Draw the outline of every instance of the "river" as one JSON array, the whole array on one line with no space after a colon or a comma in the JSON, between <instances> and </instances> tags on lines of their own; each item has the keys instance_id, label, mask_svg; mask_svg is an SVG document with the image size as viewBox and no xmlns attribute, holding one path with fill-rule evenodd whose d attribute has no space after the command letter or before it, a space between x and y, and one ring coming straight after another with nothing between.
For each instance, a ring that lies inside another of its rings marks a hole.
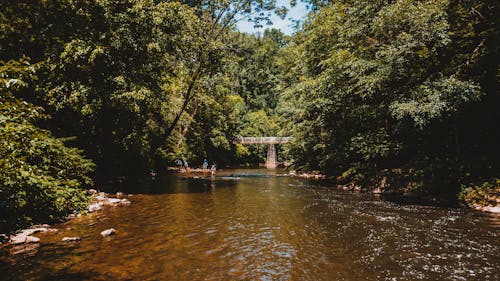
<instances>
[{"instance_id":1,"label":"river","mask_svg":"<svg viewBox=\"0 0 500 281\"><path fill-rule=\"evenodd\" d=\"M132 205L112 207L56 225L57 232L37 234L42 243L28 246L29 250L16 254L12 250L0 252L0 280L304 280L500 280L500 217L459 208L391 202L370 194L363 194L340 190L302 179L281 176L276 172L259 169L240 169L218 172L216 179L188 179L181 175L173 175L126 187L127 191L133 192ZM104 238L100 236L100 231L115 227L116 235ZM81 242L60 242L63 236L81 236Z\"/></svg>"}]
</instances>

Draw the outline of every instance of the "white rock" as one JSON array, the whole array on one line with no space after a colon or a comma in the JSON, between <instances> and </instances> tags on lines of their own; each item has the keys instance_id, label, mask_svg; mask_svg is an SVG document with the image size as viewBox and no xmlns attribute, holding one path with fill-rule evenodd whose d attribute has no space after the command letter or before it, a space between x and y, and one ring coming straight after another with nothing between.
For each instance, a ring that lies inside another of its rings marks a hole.
<instances>
[{"instance_id":1,"label":"white rock","mask_svg":"<svg viewBox=\"0 0 500 281\"><path fill-rule=\"evenodd\" d=\"M98 191L94 189L90 189L89 188L88 193L93 194L97 194L98 192Z\"/></svg>"},{"instance_id":2,"label":"white rock","mask_svg":"<svg viewBox=\"0 0 500 281\"><path fill-rule=\"evenodd\" d=\"M61 241L66 242L70 242L79 241L82 239L79 237L63 237Z\"/></svg>"},{"instance_id":3,"label":"white rock","mask_svg":"<svg viewBox=\"0 0 500 281\"><path fill-rule=\"evenodd\" d=\"M107 201L105 201L105 205L109 205L126 204L130 204L131 202L127 199L110 198L109 197Z\"/></svg>"},{"instance_id":4,"label":"white rock","mask_svg":"<svg viewBox=\"0 0 500 281\"><path fill-rule=\"evenodd\" d=\"M495 213L500 213L500 206L486 206L474 205L473 207L477 210L486 212Z\"/></svg>"},{"instance_id":5,"label":"white rock","mask_svg":"<svg viewBox=\"0 0 500 281\"><path fill-rule=\"evenodd\" d=\"M101 202L96 202L98 203L94 203L90 204L88 210L90 213L93 212L97 211L102 209L103 203Z\"/></svg>"},{"instance_id":6,"label":"white rock","mask_svg":"<svg viewBox=\"0 0 500 281\"><path fill-rule=\"evenodd\" d=\"M108 199L106 196L102 195L99 195L95 196L95 199L99 201L104 201Z\"/></svg>"},{"instance_id":7,"label":"white rock","mask_svg":"<svg viewBox=\"0 0 500 281\"><path fill-rule=\"evenodd\" d=\"M127 199L121 199L120 205L121 204L122 204L126 205L131 204L131 203L132 202Z\"/></svg>"},{"instance_id":8,"label":"white rock","mask_svg":"<svg viewBox=\"0 0 500 281\"><path fill-rule=\"evenodd\" d=\"M40 228L37 228L27 229L22 232L24 233L28 236L33 234L35 233L42 232L46 232L49 230L45 227L38 227Z\"/></svg>"},{"instance_id":9,"label":"white rock","mask_svg":"<svg viewBox=\"0 0 500 281\"><path fill-rule=\"evenodd\" d=\"M116 204L117 204L121 203L121 199L115 198L108 198L106 203L111 205Z\"/></svg>"},{"instance_id":10,"label":"white rock","mask_svg":"<svg viewBox=\"0 0 500 281\"><path fill-rule=\"evenodd\" d=\"M10 243L14 245L18 244L29 243L36 243L40 241L40 240L38 237L20 234L13 236L11 236Z\"/></svg>"},{"instance_id":11,"label":"white rock","mask_svg":"<svg viewBox=\"0 0 500 281\"><path fill-rule=\"evenodd\" d=\"M116 234L115 233L115 229L112 228L110 229L105 230L100 233L102 235L100 236L106 237L112 235Z\"/></svg>"}]
</instances>

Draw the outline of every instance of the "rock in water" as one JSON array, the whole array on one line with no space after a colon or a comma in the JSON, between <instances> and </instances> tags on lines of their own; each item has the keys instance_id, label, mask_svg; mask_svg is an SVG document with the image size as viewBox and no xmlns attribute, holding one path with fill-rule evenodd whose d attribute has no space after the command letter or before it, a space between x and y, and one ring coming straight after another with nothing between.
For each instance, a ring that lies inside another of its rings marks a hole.
<instances>
[{"instance_id":1,"label":"rock in water","mask_svg":"<svg viewBox=\"0 0 500 281\"><path fill-rule=\"evenodd\" d=\"M98 202L96 203L90 204L88 210L91 213L102 209L103 204L102 202Z\"/></svg>"},{"instance_id":2,"label":"rock in water","mask_svg":"<svg viewBox=\"0 0 500 281\"><path fill-rule=\"evenodd\" d=\"M29 243L38 243L40 240L40 238L33 236L18 235L11 237L10 243L14 245L18 244Z\"/></svg>"},{"instance_id":3,"label":"rock in water","mask_svg":"<svg viewBox=\"0 0 500 281\"><path fill-rule=\"evenodd\" d=\"M115 229L112 228L110 229L105 230L100 233L102 235L100 236L106 237L112 235L116 234L115 233Z\"/></svg>"},{"instance_id":4,"label":"rock in water","mask_svg":"<svg viewBox=\"0 0 500 281\"><path fill-rule=\"evenodd\" d=\"M66 242L70 242L79 241L82 239L79 237L63 237L61 241Z\"/></svg>"},{"instance_id":5,"label":"rock in water","mask_svg":"<svg viewBox=\"0 0 500 281\"><path fill-rule=\"evenodd\" d=\"M108 198L106 203L104 204L109 205L117 204L121 203L121 199L115 198Z\"/></svg>"},{"instance_id":6,"label":"rock in water","mask_svg":"<svg viewBox=\"0 0 500 281\"><path fill-rule=\"evenodd\" d=\"M35 228L27 229L23 230L22 233L27 236L29 236L35 233L41 232L45 232L49 230L45 227L37 227L39 228Z\"/></svg>"},{"instance_id":7,"label":"rock in water","mask_svg":"<svg viewBox=\"0 0 500 281\"><path fill-rule=\"evenodd\" d=\"M5 234L0 234L0 244L1 244L9 240L9 237Z\"/></svg>"}]
</instances>

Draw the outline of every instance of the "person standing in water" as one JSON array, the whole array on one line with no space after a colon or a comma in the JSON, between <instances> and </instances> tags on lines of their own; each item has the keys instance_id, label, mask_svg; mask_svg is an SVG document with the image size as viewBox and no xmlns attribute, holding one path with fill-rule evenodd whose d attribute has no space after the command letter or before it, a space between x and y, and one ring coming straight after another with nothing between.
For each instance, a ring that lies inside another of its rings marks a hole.
<instances>
[{"instance_id":1,"label":"person standing in water","mask_svg":"<svg viewBox=\"0 0 500 281\"><path fill-rule=\"evenodd\" d=\"M208 163L207 159L204 159L202 166L202 167L203 170L207 170L208 168L209 163Z\"/></svg>"},{"instance_id":2,"label":"person standing in water","mask_svg":"<svg viewBox=\"0 0 500 281\"><path fill-rule=\"evenodd\" d=\"M211 175L214 176L216 172L216 163L214 163L211 167Z\"/></svg>"}]
</instances>

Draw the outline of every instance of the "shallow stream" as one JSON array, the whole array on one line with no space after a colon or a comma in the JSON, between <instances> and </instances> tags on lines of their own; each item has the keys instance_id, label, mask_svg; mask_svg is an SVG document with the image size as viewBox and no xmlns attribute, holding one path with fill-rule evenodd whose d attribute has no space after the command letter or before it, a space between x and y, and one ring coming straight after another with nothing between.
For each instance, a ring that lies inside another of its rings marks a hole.
<instances>
[{"instance_id":1,"label":"shallow stream","mask_svg":"<svg viewBox=\"0 0 500 281\"><path fill-rule=\"evenodd\" d=\"M315 280L500 280L500 216L485 214L466 209L391 202L369 194L362 194L321 186L315 182L284 176L262 169L244 169L218 172L215 178L186 178L181 175L172 175L146 183L128 187L127 191L135 193L130 198L132 205L113 207L54 226L58 232L37 234L42 243L21 247L31 247L17 254L15 249L0 251L0 280ZM107 228L116 228L116 235L104 238L99 233ZM81 242L60 242L63 236L81 236Z\"/></svg>"}]
</instances>

